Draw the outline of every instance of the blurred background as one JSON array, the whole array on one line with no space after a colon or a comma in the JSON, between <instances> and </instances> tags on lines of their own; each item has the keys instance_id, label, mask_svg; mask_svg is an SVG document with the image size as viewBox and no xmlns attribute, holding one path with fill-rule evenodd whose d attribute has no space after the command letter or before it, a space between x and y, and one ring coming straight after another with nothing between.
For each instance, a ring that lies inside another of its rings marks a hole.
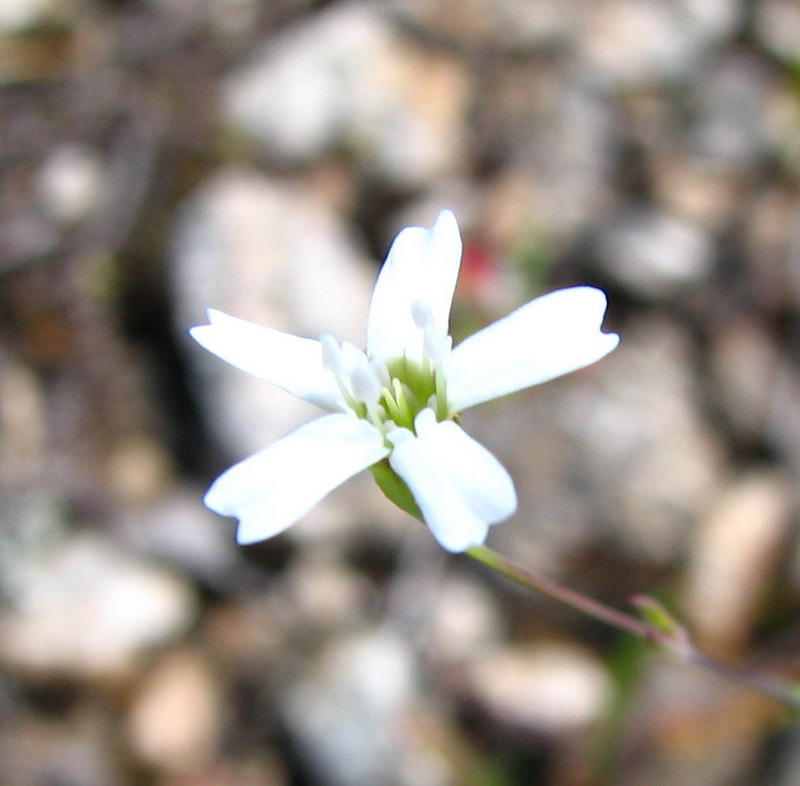
<instances>
[{"instance_id":1,"label":"blurred background","mask_svg":"<svg viewBox=\"0 0 800 786\"><path fill-rule=\"evenodd\" d=\"M452 323L457 340L543 291L574 284L600 285L611 298L606 328L622 334L621 348L594 367L467 413L464 425L509 468L521 496L518 515L491 531L490 546L621 609L639 592L656 595L690 626L700 647L721 660L799 677L800 548L796 531L800 458L800 4L791 0L391 0L379 3L284 0L1 0L0 26L0 780L9 786L736 786L800 784L800 734L780 705L692 668L674 664L620 633L515 588L463 557L446 556L424 529L385 502L367 473L344 486L284 535L248 548L234 545L234 523L202 508L202 493L217 473L314 415L312 410L202 351L184 333L210 306L301 335L335 334L361 345L368 293L392 237L405 224L429 224L443 206L457 212L466 252Z\"/></svg>"}]
</instances>

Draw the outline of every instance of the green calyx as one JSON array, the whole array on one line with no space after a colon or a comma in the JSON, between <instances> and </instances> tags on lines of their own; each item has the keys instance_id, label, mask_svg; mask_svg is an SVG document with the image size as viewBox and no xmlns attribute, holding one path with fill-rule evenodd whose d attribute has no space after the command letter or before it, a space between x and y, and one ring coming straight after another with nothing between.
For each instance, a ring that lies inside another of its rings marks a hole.
<instances>
[{"instance_id":1,"label":"green calyx","mask_svg":"<svg viewBox=\"0 0 800 786\"><path fill-rule=\"evenodd\" d=\"M369 467L371 472L377 484L387 498L398 507L420 521L424 521L422 514L407 485L392 469L387 458Z\"/></svg>"}]
</instances>

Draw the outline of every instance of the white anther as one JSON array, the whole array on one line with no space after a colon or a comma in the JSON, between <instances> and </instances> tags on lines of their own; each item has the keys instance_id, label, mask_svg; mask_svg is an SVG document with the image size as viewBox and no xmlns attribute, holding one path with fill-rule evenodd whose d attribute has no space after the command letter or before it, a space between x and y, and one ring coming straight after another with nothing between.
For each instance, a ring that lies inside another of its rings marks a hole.
<instances>
[{"instance_id":1,"label":"white anther","mask_svg":"<svg viewBox=\"0 0 800 786\"><path fill-rule=\"evenodd\" d=\"M369 368L364 367L355 368L350 377L352 391L355 397L362 402L369 404L376 403L380 397L380 388L379 383L376 377Z\"/></svg>"},{"instance_id":2,"label":"white anther","mask_svg":"<svg viewBox=\"0 0 800 786\"><path fill-rule=\"evenodd\" d=\"M412 304L411 309L412 317L415 324L421 330L426 331L433 326L433 315L430 307L425 301L419 300L415 300Z\"/></svg>"},{"instance_id":3,"label":"white anther","mask_svg":"<svg viewBox=\"0 0 800 786\"><path fill-rule=\"evenodd\" d=\"M337 376L341 375L343 369L342 350L340 345L336 338L330 334L326 333L320 336L320 340L322 355L322 364L325 369Z\"/></svg>"},{"instance_id":4,"label":"white anther","mask_svg":"<svg viewBox=\"0 0 800 786\"><path fill-rule=\"evenodd\" d=\"M375 359L371 359L368 364L378 380L381 386L386 388L391 387L391 376L386 366L382 361Z\"/></svg>"},{"instance_id":5,"label":"white anther","mask_svg":"<svg viewBox=\"0 0 800 786\"><path fill-rule=\"evenodd\" d=\"M444 356L443 349L443 343L441 337L435 335L433 328L424 330L423 339L423 347L426 354L431 360L436 368L441 365Z\"/></svg>"}]
</instances>

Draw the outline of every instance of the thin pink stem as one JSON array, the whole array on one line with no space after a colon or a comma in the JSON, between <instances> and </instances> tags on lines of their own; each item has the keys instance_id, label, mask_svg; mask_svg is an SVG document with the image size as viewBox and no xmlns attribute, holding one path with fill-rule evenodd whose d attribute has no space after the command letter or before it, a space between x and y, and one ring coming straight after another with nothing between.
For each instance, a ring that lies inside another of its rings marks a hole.
<instances>
[{"instance_id":1,"label":"thin pink stem","mask_svg":"<svg viewBox=\"0 0 800 786\"><path fill-rule=\"evenodd\" d=\"M525 568L508 558L484 546L470 548L466 553L472 558L527 589L537 592L571 607L598 620L643 639L685 662L691 663L717 675L747 686L754 690L777 700L795 711L800 711L800 688L791 681L771 675L741 671L715 661L700 651L693 645L683 629L672 631L656 627L637 617L604 604L565 586L543 575Z\"/></svg>"}]
</instances>

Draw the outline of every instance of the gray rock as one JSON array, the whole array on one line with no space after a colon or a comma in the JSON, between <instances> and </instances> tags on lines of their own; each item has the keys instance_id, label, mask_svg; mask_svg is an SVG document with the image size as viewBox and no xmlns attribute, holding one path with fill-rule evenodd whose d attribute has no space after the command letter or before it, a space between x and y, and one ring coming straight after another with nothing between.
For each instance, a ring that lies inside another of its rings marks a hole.
<instances>
[{"instance_id":1,"label":"gray rock","mask_svg":"<svg viewBox=\"0 0 800 786\"><path fill-rule=\"evenodd\" d=\"M247 577L247 568L240 562L241 552L236 548L233 538L233 522L228 526L200 504L204 490L193 486L174 490L147 504L129 507L120 518L118 533L121 541L131 548L135 553L173 565L178 569L218 588L224 587L235 576L240 580Z\"/></svg>"},{"instance_id":2,"label":"gray rock","mask_svg":"<svg viewBox=\"0 0 800 786\"><path fill-rule=\"evenodd\" d=\"M728 426L738 437L752 444L765 437L771 427L778 379L782 375L780 357L775 338L760 321L737 314L729 321L714 328L711 335L712 341L709 367L710 377L714 385L714 402L724 413Z\"/></svg>"},{"instance_id":3,"label":"gray rock","mask_svg":"<svg viewBox=\"0 0 800 786\"><path fill-rule=\"evenodd\" d=\"M772 585L776 570L784 555L785 544L789 536L791 483L775 471L753 471L729 484L699 523L693 538L684 590L684 606L696 643L704 651L727 660L736 659L749 641L759 615L761 601Z\"/></svg>"},{"instance_id":4,"label":"gray rock","mask_svg":"<svg viewBox=\"0 0 800 786\"><path fill-rule=\"evenodd\" d=\"M358 250L340 218L314 195L288 183L272 180L250 171L225 170L207 182L184 212L178 231L174 254L174 292L179 329L206 322L205 311L210 306L232 315L291 333L316 338L324 332L363 346L365 317L374 271ZM234 457L243 458L320 413L318 409L233 367L186 339L186 353L194 368L198 398L204 403L210 426L220 442Z\"/></svg>"},{"instance_id":5,"label":"gray rock","mask_svg":"<svg viewBox=\"0 0 800 786\"><path fill-rule=\"evenodd\" d=\"M679 0L673 4L679 8L687 24L696 30L711 44L731 37L739 30L744 20L745 0Z\"/></svg>"},{"instance_id":6,"label":"gray rock","mask_svg":"<svg viewBox=\"0 0 800 786\"><path fill-rule=\"evenodd\" d=\"M206 658L187 648L181 648L165 655L150 668L142 683L138 685L127 718L127 735L131 749L138 760L163 771L181 774L196 771L205 763L213 761L223 732L226 703L220 678Z\"/></svg>"},{"instance_id":7,"label":"gray rock","mask_svg":"<svg viewBox=\"0 0 800 786\"><path fill-rule=\"evenodd\" d=\"M400 184L419 184L454 170L460 164L463 151L468 84L464 67L451 57L419 49L399 38L387 14L377 5L348 3L332 7L267 43L243 68L229 77L222 99L228 124L255 138L267 155L300 165L345 147L366 170Z\"/></svg>"},{"instance_id":8,"label":"gray rock","mask_svg":"<svg viewBox=\"0 0 800 786\"><path fill-rule=\"evenodd\" d=\"M372 786L377 783L399 786L405 783L401 776L403 753L402 736L396 733L407 720L415 691L413 665L408 642L388 632L363 634L332 643L324 654L318 668L288 689L284 703L284 714L318 782L331 786Z\"/></svg>"},{"instance_id":9,"label":"gray rock","mask_svg":"<svg viewBox=\"0 0 800 786\"><path fill-rule=\"evenodd\" d=\"M544 642L529 646L508 647L477 657L468 667L468 681L473 698L494 721L506 727L547 734L562 734L582 728L599 718L604 709L609 689L609 679L604 667L588 652L567 643Z\"/></svg>"},{"instance_id":10,"label":"gray rock","mask_svg":"<svg viewBox=\"0 0 800 786\"><path fill-rule=\"evenodd\" d=\"M65 224L76 223L86 217L103 196L104 168L99 156L90 148L78 145L63 145L52 152L44 162L38 174L37 191L39 203L47 215Z\"/></svg>"},{"instance_id":11,"label":"gray rock","mask_svg":"<svg viewBox=\"0 0 800 786\"><path fill-rule=\"evenodd\" d=\"M724 58L712 69L706 71L703 78L694 85L692 101L695 116L687 134L688 143L696 153L719 166L740 171L757 165L770 146L769 134L764 119L771 82L767 70L750 55L733 54Z\"/></svg>"},{"instance_id":12,"label":"gray rock","mask_svg":"<svg viewBox=\"0 0 800 786\"><path fill-rule=\"evenodd\" d=\"M587 74L597 83L603 86L626 89L654 84L665 81L684 80L693 75L701 63L707 43L702 26L689 24L679 4L660 0L609 0L599 3L590 3L586 23L582 26L577 44L580 59Z\"/></svg>"},{"instance_id":13,"label":"gray rock","mask_svg":"<svg viewBox=\"0 0 800 786\"><path fill-rule=\"evenodd\" d=\"M628 325L619 348L591 371L596 386L576 387L568 391L555 416L572 437L574 477L592 511L595 527L611 526L626 547L641 557L661 561L677 557L685 551L687 530L706 509L718 489L725 466L721 445L704 420L694 394L695 386L690 364L690 347L683 333L669 322L648 320Z\"/></svg>"},{"instance_id":14,"label":"gray rock","mask_svg":"<svg viewBox=\"0 0 800 786\"><path fill-rule=\"evenodd\" d=\"M0 36L19 34L29 28L46 21L50 21L57 15L52 12L56 10L64 11L61 1L54 3L49 0L5 0L0 6Z\"/></svg>"},{"instance_id":15,"label":"gray rock","mask_svg":"<svg viewBox=\"0 0 800 786\"><path fill-rule=\"evenodd\" d=\"M622 212L616 221L603 228L597 241L597 253L606 271L637 295L655 299L667 298L687 287L704 281L711 271L713 247L709 237L697 226L685 220L652 209L632 208Z\"/></svg>"},{"instance_id":16,"label":"gray rock","mask_svg":"<svg viewBox=\"0 0 800 786\"><path fill-rule=\"evenodd\" d=\"M506 51L529 51L537 47L570 39L581 21L584 4L579 0L471 0L467 2L450 2L446 0L393 0L392 4L394 8L426 33L457 42L463 46L479 46Z\"/></svg>"},{"instance_id":17,"label":"gray rock","mask_svg":"<svg viewBox=\"0 0 800 786\"><path fill-rule=\"evenodd\" d=\"M29 565L23 582L18 585L11 605L0 614L0 659L11 669L38 677L66 676L81 680L126 676L144 651L184 632L194 618L196 599L190 586L173 572L133 557L99 536L86 534L74 536L60 543L51 542L48 552Z\"/></svg>"},{"instance_id":18,"label":"gray rock","mask_svg":"<svg viewBox=\"0 0 800 786\"><path fill-rule=\"evenodd\" d=\"M759 40L765 47L784 58L794 60L800 57L800 6L792 0L764 0L754 6L755 30Z\"/></svg>"}]
</instances>

